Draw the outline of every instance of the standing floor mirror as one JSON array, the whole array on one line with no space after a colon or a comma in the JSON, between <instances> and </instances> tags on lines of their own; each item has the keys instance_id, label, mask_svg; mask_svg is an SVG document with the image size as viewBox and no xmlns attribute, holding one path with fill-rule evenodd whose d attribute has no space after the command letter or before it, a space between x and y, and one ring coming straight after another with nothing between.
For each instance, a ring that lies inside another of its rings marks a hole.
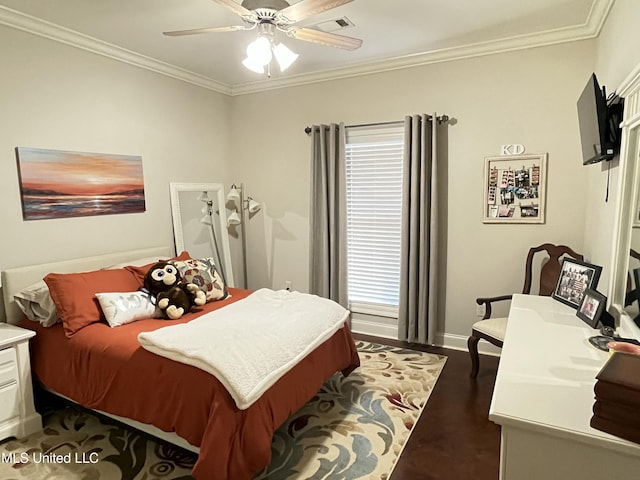
<instances>
[{"instance_id":1,"label":"standing floor mirror","mask_svg":"<svg viewBox=\"0 0 640 480\"><path fill-rule=\"evenodd\" d=\"M220 183L170 183L171 203L174 237L177 254L183 251L188 251L192 258L201 258L212 257L227 286L234 287L234 282L228 235L226 228L227 222L225 203L224 185Z\"/></svg>"},{"instance_id":2,"label":"standing floor mirror","mask_svg":"<svg viewBox=\"0 0 640 480\"><path fill-rule=\"evenodd\" d=\"M639 235L633 231L640 227L640 73L640 64L618 89L619 95L625 98L624 117L621 127L622 131L622 138L619 165L618 190L619 192L616 205L616 219L613 240L612 264L609 295L611 313L618 319L618 327L623 318L636 319L640 299L636 299L635 311L625 308L629 291L638 288L630 271L637 267L635 255L631 263L632 252L640 252ZM630 329L621 336L636 336L640 327L640 317L636 326L632 322L628 323Z\"/></svg>"}]
</instances>

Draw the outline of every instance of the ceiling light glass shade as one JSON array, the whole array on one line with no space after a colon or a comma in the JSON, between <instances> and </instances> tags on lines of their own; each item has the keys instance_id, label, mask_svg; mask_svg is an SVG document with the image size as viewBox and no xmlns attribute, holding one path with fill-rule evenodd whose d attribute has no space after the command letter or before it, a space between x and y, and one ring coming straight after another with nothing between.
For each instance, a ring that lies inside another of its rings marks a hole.
<instances>
[{"instance_id":1,"label":"ceiling light glass shade","mask_svg":"<svg viewBox=\"0 0 640 480\"><path fill-rule=\"evenodd\" d=\"M295 53L283 44L279 43L273 48L273 52L279 65L281 71L284 72L292 64L296 61L299 55Z\"/></svg>"},{"instance_id":2,"label":"ceiling light glass shade","mask_svg":"<svg viewBox=\"0 0 640 480\"><path fill-rule=\"evenodd\" d=\"M208 202L209 200L208 192L207 191L203 191L198 195L197 200L205 202Z\"/></svg>"},{"instance_id":3,"label":"ceiling light glass shade","mask_svg":"<svg viewBox=\"0 0 640 480\"><path fill-rule=\"evenodd\" d=\"M250 213L254 213L258 212L261 208L261 204L253 199L249 199L248 204L248 210Z\"/></svg>"},{"instance_id":4,"label":"ceiling light glass shade","mask_svg":"<svg viewBox=\"0 0 640 480\"><path fill-rule=\"evenodd\" d=\"M230 190L227 195L227 200L230 201L236 202L240 200L240 192L238 188L234 185Z\"/></svg>"},{"instance_id":5,"label":"ceiling light glass shade","mask_svg":"<svg viewBox=\"0 0 640 480\"><path fill-rule=\"evenodd\" d=\"M241 219L237 211L238 210L234 210L229 216L227 220L227 226L237 225L241 223Z\"/></svg>"},{"instance_id":6,"label":"ceiling light glass shade","mask_svg":"<svg viewBox=\"0 0 640 480\"><path fill-rule=\"evenodd\" d=\"M245 67L252 71L256 73L263 74L264 72L264 65L260 63L254 59L248 57L242 62Z\"/></svg>"},{"instance_id":7,"label":"ceiling light glass shade","mask_svg":"<svg viewBox=\"0 0 640 480\"><path fill-rule=\"evenodd\" d=\"M246 51L248 60L250 59L252 64L257 64L266 65L270 62L272 58L271 43L269 39L263 36L259 36L255 41L249 44Z\"/></svg>"},{"instance_id":8,"label":"ceiling light glass shade","mask_svg":"<svg viewBox=\"0 0 640 480\"><path fill-rule=\"evenodd\" d=\"M212 225L211 217L208 215L206 215L200 219L200 223L208 225Z\"/></svg>"}]
</instances>

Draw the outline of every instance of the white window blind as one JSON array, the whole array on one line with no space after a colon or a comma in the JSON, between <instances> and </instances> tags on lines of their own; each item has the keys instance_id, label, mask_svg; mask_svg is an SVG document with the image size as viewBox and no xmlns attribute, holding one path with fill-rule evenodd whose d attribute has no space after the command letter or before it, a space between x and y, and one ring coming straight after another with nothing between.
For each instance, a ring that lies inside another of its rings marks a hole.
<instances>
[{"instance_id":1,"label":"white window blind","mask_svg":"<svg viewBox=\"0 0 640 480\"><path fill-rule=\"evenodd\" d=\"M347 248L348 284L349 306L352 311L382 316L397 317L399 299L400 257L402 202L403 126L394 124L374 127L351 127L346 130Z\"/></svg>"}]
</instances>

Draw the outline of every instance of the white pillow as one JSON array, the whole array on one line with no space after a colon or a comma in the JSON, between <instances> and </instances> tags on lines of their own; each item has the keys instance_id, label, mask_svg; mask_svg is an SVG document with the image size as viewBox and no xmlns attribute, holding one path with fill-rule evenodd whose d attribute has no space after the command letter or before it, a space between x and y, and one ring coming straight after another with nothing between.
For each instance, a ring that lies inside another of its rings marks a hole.
<instances>
[{"instance_id":1,"label":"white pillow","mask_svg":"<svg viewBox=\"0 0 640 480\"><path fill-rule=\"evenodd\" d=\"M29 320L38 322L45 327L49 327L60 321L56 311L55 305L51 296L47 285L43 279L14 294L14 300L18 306Z\"/></svg>"},{"instance_id":2,"label":"white pillow","mask_svg":"<svg viewBox=\"0 0 640 480\"><path fill-rule=\"evenodd\" d=\"M115 327L134 322L138 320L150 318L160 318L162 313L151 301L148 295L143 292L109 292L107 293L96 293L95 295L98 301L108 323L111 327Z\"/></svg>"}]
</instances>

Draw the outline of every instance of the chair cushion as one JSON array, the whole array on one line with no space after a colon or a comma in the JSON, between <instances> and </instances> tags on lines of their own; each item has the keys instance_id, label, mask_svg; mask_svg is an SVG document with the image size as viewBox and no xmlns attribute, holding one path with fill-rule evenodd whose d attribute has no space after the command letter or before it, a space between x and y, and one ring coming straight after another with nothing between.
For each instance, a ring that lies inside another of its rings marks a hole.
<instances>
[{"instance_id":1,"label":"chair cushion","mask_svg":"<svg viewBox=\"0 0 640 480\"><path fill-rule=\"evenodd\" d=\"M508 318L504 317L505 318L491 318L483 320L478 321L473 324L473 329L479 332L497 339L501 341L504 341Z\"/></svg>"}]
</instances>

